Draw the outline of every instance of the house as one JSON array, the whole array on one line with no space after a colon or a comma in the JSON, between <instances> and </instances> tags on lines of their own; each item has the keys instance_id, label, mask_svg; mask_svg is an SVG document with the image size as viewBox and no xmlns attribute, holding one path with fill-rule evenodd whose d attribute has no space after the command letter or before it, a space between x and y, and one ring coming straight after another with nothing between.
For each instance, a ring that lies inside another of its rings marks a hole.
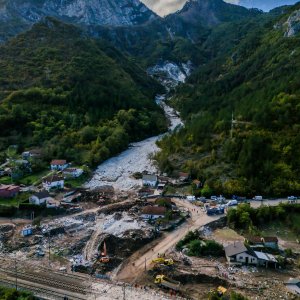
<instances>
[{"instance_id":1,"label":"house","mask_svg":"<svg viewBox=\"0 0 300 300\"><path fill-rule=\"evenodd\" d=\"M42 150L38 149L31 149L33 150L24 151L22 154L22 158L26 160L30 159L31 158L38 159L36 158L41 158L42 156Z\"/></svg>"},{"instance_id":2,"label":"house","mask_svg":"<svg viewBox=\"0 0 300 300\"><path fill-rule=\"evenodd\" d=\"M43 179L43 188L48 191L53 188L59 189L63 189L64 187L64 178L60 176L56 175L52 175Z\"/></svg>"},{"instance_id":3,"label":"house","mask_svg":"<svg viewBox=\"0 0 300 300\"><path fill-rule=\"evenodd\" d=\"M143 175L142 182L143 180L143 184L144 186L148 186L155 187L156 186L158 181L158 177L155 175Z\"/></svg>"},{"instance_id":4,"label":"house","mask_svg":"<svg viewBox=\"0 0 300 300\"><path fill-rule=\"evenodd\" d=\"M291 292L297 295L300 295L300 278L292 278L285 282L285 284L286 288Z\"/></svg>"},{"instance_id":5,"label":"house","mask_svg":"<svg viewBox=\"0 0 300 300\"><path fill-rule=\"evenodd\" d=\"M51 170L62 170L66 169L69 165L66 160L52 160L50 164L51 168Z\"/></svg>"},{"instance_id":6,"label":"house","mask_svg":"<svg viewBox=\"0 0 300 300\"><path fill-rule=\"evenodd\" d=\"M155 220L164 217L167 210L165 207L153 206L147 206L143 208L141 216L144 220Z\"/></svg>"},{"instance_id":7,"label":"house","mask_svg":"<svg viewBox=\"0 0 300 300\"><path fill-rule=\"evenodd\" d=\"M76 178L80 177L83 173L84 172L83 169L71 168L67 168L63 170L63 174L65 178L68 177Z\"/></svg>"},{"instance_id":8,"label":"house","mask_svg":"<svg viewBox=\"0 0 300 300\"><path fill-rule=\"evenodd\" d=\"M264 245L261 237L257 236L248 236L245 238L245 242L251 246L258 247L263 247Z\"/></svg>"},{"instance_id":9,"label":"house","mask_svg":"<svg viewBox=\"0 0 300 300\"><path fill-rule=\"evenodd\" d=\"M278 238L276 237L263 237L262 240L263 242L265 247L270 248L277 249L278 247Z\"/></svg>"},{"instance_id":10,"label":"house","mask_svg":"<svg viewBox=\"0 0 300 300\"><path fill-rule=\"evenodd\" d=\"M138 192L138 196L141 197L146 197L154 194L154 190L149 188L150 187L145 187L141 188Z\"/></svg>"},{"instance_id":11,"label":"house","mask_svg":"<svg viewBox=\"0 0 300 300\"><path fill-rule=\"evenodd\" d=\"M275 257L271 254L263 252L254 251L254 253L258 260L258 264L256 265L263 267L272 267L276 268L278 263Z\"/></svg>"},{"instance_id":12,"label":"house","mask_svg":"<svg viewBox=\"0 0 300 300\"><path fill-rule=\"evenodd\" d=\"M245 246L243 242L238 241L225 247L224 246L225 253L227 260L230 264L236 264L257 265L258 261L258 260L254 253Z\"/></svg>"},{"instance_id":13,"label":"house","mask_svg":"<svg viewBox=\"0 0 300 300\"><path fill-rule=\"evenodd\" d=\"M47 203L48 200L52 200L52 198L49 193L48 191L41 191L36 193L31 196L30 195L29 201L31 204L40 205Z\"/></svg>"},{"instance_id":14,"label":"house","mask_svg":"<svg viewBox=\"0 0 300 300\"><path fill-rule=\"evenodd\" d=\"M0 198L12 198L16 196L20 191L20 187L19 186L11 185L0 185Z\"/></svg>"},{"instance_id":15,"label":"house","mask_svg":"<svg viewBox=\"0 0 300 300\"><path fill-rule=\"evenodd\" d=\"M236 242L234 243L229 245L225 247L224 246L225 253L227 260L230 264L251 265L254 265L262 267L272 267L276 268L278 263L275 257L271 254L263 252L255 251L254 251L250 248L245 246L243 242Z\"/></svg>"},{"instance_id":16,"label":"house","mask_svg":"<svg viewBox=\"0 0 300 300\"><path fill-rule=\"evenodd\" d=\"M162 184L168 184L169 180L169 178L165 176L158 176L158 182Z\"/></svg>"},{"instance_id":17,"label":"house","mask_svg":"<svg viewBox=\"0 0 300 300\"><path fill-rule=\"evenodd\" d=\"M190 176L189 175L188 173L180 172L179 172L178 176L179 174L179 181L184 182L188 181Z\"/></svg>"}]
</instances>

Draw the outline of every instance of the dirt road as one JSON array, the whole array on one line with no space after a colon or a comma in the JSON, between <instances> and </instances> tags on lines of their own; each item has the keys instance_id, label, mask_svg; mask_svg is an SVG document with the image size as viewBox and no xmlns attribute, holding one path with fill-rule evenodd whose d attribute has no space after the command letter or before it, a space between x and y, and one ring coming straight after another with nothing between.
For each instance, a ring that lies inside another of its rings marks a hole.
<instances>
[{"instance_id":1,"label":"dirt road","mask_svg":"<svg viewBox=\"0 0 300 300\"><path fill-rule=\"evenodd\" d=\"M191 215L187 222L172 232L164 234L161 238L152 242L133 254L132 256L125 261L123 267L120 268L114 279L130 283L134 282L146 268L148 268L151 263L152 259L156 258L159 253L166 253L170 249L189 232L220 218L222 216L208 216L201 210L192 204L187 201L174 199L171 201L175 202L178 207L183 207L189 210Z\"/></svg>"}]
</instances>

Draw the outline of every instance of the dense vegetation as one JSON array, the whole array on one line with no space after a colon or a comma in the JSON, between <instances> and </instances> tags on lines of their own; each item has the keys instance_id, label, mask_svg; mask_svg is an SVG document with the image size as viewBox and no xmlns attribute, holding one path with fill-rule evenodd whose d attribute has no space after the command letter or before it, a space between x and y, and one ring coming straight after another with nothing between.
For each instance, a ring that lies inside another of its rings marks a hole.
<instances>
[{"instance_id":1,"label":"dense vegetation","mask_svg":"<svg viewBox=\"0 0 300 300\"><path fill-rule=\"evenodd\" d=\"M300 75L300 36L284 37L285 23L290 13L300 7L299 4L282 16L275 11L268 15L258 16L252 21L223 24L214 29L203 45L203 51L206 55L207 63L200 66L185 85L181 86L174 95L172 102L186 121L186 126L172 135L165 137L159 144L163 151L156 156L160 167L164 172L173 173L178 170L189 171L193 177L205 182L204 191L214 193L244 195L252 196L258 193L278 196L290 194L300 194L300 87L298 79ZM232 114L235 121L232 126Z\"/></svg>"},{"instance_id":2,"label":"dense vegetation","mask_svg":"<svg viewBox=\"0 0 300 300\"><path fill-rule=\"evenodd\" d=\"M197 257L206 256L213 256L218 257L223 255L224 254L223 245L219 244L213 240L206 240L199 238L199 234L195 231L190 231L184 238L177 243L176 248L179 251L183 250L184 248L188 249L187 255L192 256L199 256Z\"/></svg>"},{"instance_id":3,"label":"dense vegetation","mask_svg":"<svg viewBox=\"0 0 300 300\"><path fill-rule=\"evenodd\" d=\"M218 292L214 292L209 295L209 300L247 300L248 298L240 294L233 291L229 294L227 294L220 296L216 293Z\"/></svg>"},{"instance_id":4,"label":"dense vegetation","mask_svg":"<svg viewBox=\"0 0 300 300\"><path fill-rule=\"evenodd\" d=\"M36 299L31 293L22 291L18 291L14 289L3 287L0 286L0 299L3 300L32 300Z\"/></svg>"},{"instance_id":5,"label":"dense vegetation","mask_svg":"<svg viewBox=\"0 0 300 300\"><path fill-rule=\"evenodd\" d=\"M247 233L256 234L259 230L262 225L266 225L272 222L276 221L280 221L291 228L297 235L300 235L300 204L290 205L286 204L282 204L278 206L262 206L257 209L252 208L249 204L241 204L235 209L230 209L227 214L227 220L229 225L233 228L238 230L242 230Z\"/></svg>"},{"instance_id":6,"label":"dense vegetation","mask_svg":"<svg viewBox=\"0 0 300 300\"><path fill-rule=\"evenodd\" d=\"M5 150L9 145L14 144L18 145L20 151L29 147L42 147L46 161L55 158L63 158L79 163L94 165L127 147L128 143L166 130L166 122L162 111L153 101L154 94L162 90L160 86L150 78L146 74L140 67L103 41L88 38L76 27L64 24L50 18L38 24L30 31L22 34L0 47L0 125L1 129L0 142L0 152Z\"/></svg>"}]
</instances>

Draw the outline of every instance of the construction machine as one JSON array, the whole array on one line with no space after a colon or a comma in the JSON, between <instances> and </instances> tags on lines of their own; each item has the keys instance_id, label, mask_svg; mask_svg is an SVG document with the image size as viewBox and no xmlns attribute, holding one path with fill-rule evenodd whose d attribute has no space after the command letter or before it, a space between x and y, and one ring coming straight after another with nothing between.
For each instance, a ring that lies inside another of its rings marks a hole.
<instances>
[{"instance_id":1,"label":"construction machine","mask_svg":"<svg viewBox=\"0 0 300 300\"><path fill-rule=\"evenodd\" d=\"M179 291L180 289L181 283L172 279L168 278L164 275L157 275L155 278L154 283L162 287L176 291Z\"/></svg>"},{"instance_id":2,"label":"construction machine","mask_svg":"<svg viewBox=\"0 0 300 300\"><path fill-rule=\"evenodd\" d=\"M100 254L101 256L99 260L102 263L108 263L110 261L108 256L107 255L107 250L105 241L104 240L102 252Z\"/></svg>"},{"instance_id":3,"label":"construction machine","mask_svg":"<svg viewBox=\"0 0 300 300\"><path fill-rule=\"evenodd\" d=\"M159 257L157 258L152 260L152 263L163 264L167 266L170 266L174 264L173 258L172 260L171 258L169 259L161 257Z\"/></svg>"},{"instance_id":4,"label":"construction machine","mask_svg":"<svg viewBox=\"0 0 300 300\"><path fill-rule=\"evenodd\" d=\"M220 296L220 297L224 295L227 291L227 289L225 287L221 286L220 285L217 289L218 296Z\"/></svg>"}]
</instances>

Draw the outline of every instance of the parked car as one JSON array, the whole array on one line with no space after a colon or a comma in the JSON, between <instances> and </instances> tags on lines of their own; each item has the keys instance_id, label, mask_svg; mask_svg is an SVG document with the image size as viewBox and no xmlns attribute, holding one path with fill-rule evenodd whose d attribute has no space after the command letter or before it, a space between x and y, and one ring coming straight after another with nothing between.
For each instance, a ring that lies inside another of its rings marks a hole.
<instances>
[{"instance_id":1,"label":"parked car","mask_svg":"<svg viewBox=\"0 0 300 300\"><path fill-rule=\"evenodd\" d=\"M256 196L252 199L255 200L259 201L263 200L263 197L262 196Z\"/></svg>"},{"instance_id":2,"label":"parked car","mask_svg":"<svg viewBox=\"0 0 300 300\"><path fill-rule=\"evenodd\" d=\"M213 200L217 200L217 196L211 196L210 199Z\"/></svg>"},{"instance_id":3,"label":"parked car","mask_svg":"<svg viewBox=\"0 0 300 300\"><path fill-rule=\"evenodd\" d=\"M226 205L227 207L231 206L235 206L238 205L238 201L236 200L230 200Z\"/></svg>"},{"instance_id":4,"label":"parked car","mask_svg":"<svg viewBox=\"0 0 300 300\"><path fill-rule=\"evenodd\" d=\"M288 196L288 198L286 199L291 200L297 200L297 197L295 196Z\"/></svg>"}]
</instances>

